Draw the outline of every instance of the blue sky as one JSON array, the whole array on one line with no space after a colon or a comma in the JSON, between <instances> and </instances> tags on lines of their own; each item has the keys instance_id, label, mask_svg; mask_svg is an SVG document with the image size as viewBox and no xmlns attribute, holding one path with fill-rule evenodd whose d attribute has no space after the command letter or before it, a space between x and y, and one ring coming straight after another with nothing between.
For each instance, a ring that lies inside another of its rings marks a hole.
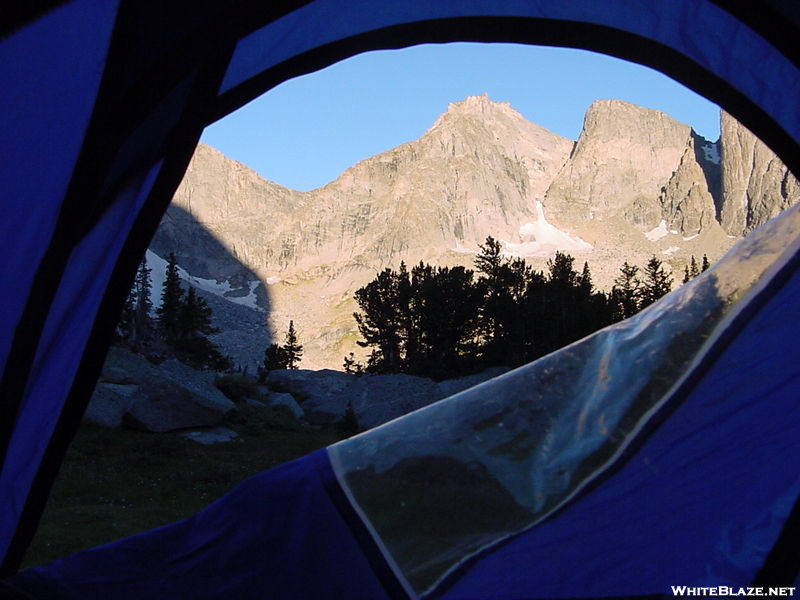
<instances>
[{"instance_id":1,"label":"blue sky","mask_svg":"<svg viewBox=\"0 0 800 600\"><path fill-rule=\"evenodd\" d=\"M578 139L585 110L595 99L618 99L665 112L714 142L719 136L719 107L652 69L586 51L507 44L454 44L414 46L403 50L373 52L359 55L317 72L286 82L206 129L201 140L258 172L261 176L285 186L304 191L324 185L358 161L420 137L446 109L449 103L486 92L493 101L507 102L529 120L570 139Z\"/></svg>"}]
</instances>

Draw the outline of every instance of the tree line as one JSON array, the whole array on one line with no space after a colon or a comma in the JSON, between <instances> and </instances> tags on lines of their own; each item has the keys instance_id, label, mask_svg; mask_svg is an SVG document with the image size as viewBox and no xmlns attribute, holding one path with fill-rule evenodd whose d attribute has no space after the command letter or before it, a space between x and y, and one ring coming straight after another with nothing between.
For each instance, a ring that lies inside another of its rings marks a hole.
<instances>
[{"instance_id":1,"label":"tree line","mask_svg":"<svg viewBox=\"0 0 800 600\"><path fill-rule=\"evenodd\" d=\"M222 354L219 349L207 336L218 332L211 322L212 310L190 285L186 291L180 283L177 259L174 254L169 254L159 305L153 310L152 296L152 270L143 259L140 264L132 287L124 305L116 330L116 342L157 361L173 357L196 369L207 369L221 371L233 370L233 364L230 358Z\"/></svg>"},{"instance_id":2,"label":"tree line","mask_svg":"<svg viewBox=\"0 0 800 600\"><path fill-rule=\"evenodd\" d=\"M169 254L159 304L155 309L152 302L152 271L145 260L141 262L116 327L116 344L124 346L155 361L173 357L196 369L223 371L234 371L233 361L222 353L208 336L220 331L212 325L212 310L204 299L190 285L186 291L180 281L177 257L173 254ZM269 371L276 369L296 369L303 353L303 346L299 343L293 320L290 324L283 344L271 343L265 350L262 364L257 369L259 379L264 380Z\"/></svg>"},{"instance_id":3,"label":"tree line","mask_svg":"<svg viewBox=\"0 0 800 600\"><path fill-rule=\"evenodd\" d=\"M356 343L371 350L365 366L356 363L352 355L345 359L345 369L351 372L406 373L442 379L473 373L492 366L519 366L573 342L603 327L631 316L670 291L674 281L659 259L653 256L642 269L625 262L609 294L595 289L587 261L580 271L576 270L574 257L559 251L548 261L546 272L534 270L524 259L503 257L501 242L488 236L474 262L475 270L462 267L435 267L421 262L409 271L403 262L397 270L387 268L354 294L360 310L353 314L362 339ZM691 268L687 265L684 282L700 273L693 256ZM704 256L703 271L709 265Z\"/></svg>"}]
</instances>

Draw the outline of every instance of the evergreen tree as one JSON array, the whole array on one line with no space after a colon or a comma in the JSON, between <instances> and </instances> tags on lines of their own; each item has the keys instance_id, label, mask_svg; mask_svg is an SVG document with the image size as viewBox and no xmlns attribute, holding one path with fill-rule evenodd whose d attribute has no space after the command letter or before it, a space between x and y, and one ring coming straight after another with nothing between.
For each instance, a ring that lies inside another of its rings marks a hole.
<instances>
[{"instance_id":1,"label":"evergreen tree","mask_svg":"<svg viewBox=\"0 0 800 600\"><path fill-rule=\"evenodd\" d=\"M233 364L230 358L222 355L218 348L207 336L220 331L212 325L212 310L204 299L197 295L195 288L191 286L179 304L178 319L176 326L176 336L168 341L177 354L179 359L196 369L210 369L224 371L232 369Z\"/></svg>"},{"instance_id":2,"label":"evergreen tree","mask_svg":"<svg viewBox=\"0 0 800 600\"><path fill-rule=\"evenodd\" d=\"M408 372L437 379L458 375L474 353L474 349L479 308L483 295L481 290L475 285L473 271L462 267L433 267L420 263L411 273L411 296L408 341L405 347L404 363Z\"/></svg>"},{"instance_id":3,"label":"evergreen tree","mask_svg":"<svg viewBox=\"0 0 800 600\"><path fill-rule=\"evenodd\" d=\"M502 244L489 235L484 244L479 246L481 250L474 262L476 270L484 275L489 281L491 286L500 276L501 267L504 263L502 256Z\"/></svg>"},{"instance_id":4,"label":"evergreen tree","mask_svg":"<svg viewBox=\"0 0 800 600\"><path fill-rule=\"evenodd\" d=\"M691 277L693 278L699 275L701 271L697 264L696 258L692 254L691 259L689 272ZM704 264L708 265L707 264L707 259L704 255Z\"/></svg>"},{"instance_id":5,"label":"evergreen tree","mask_svg":"<svg viewBox=\"0 0 800 600\"><path fill-rule=\"evenodd\" d=\"M574 256L558 251L548 263L548 272L547 284L543 290L545 319L540 329L540 353L551 352L590 334L611 322L608 305L608 299L603 292L595 292L589 265L586 261L580 274L574 269Z\"/></svg>"},{"instance_id":6,"label":"evergreen tree","mask_svg":"<svg viewBox=\"0 0 800 600\"><path fill-rule=\"evenodd\" d=\"M548 270L547 285L544 292L546 301L545 308L548 317L544 325L542 333L543 338L543 347L546 352L553 351L574 340L573 330L576 320L579 316L576 310L576 303L579 287L579 275L574 269L574 257L558 250L554 257L547 262Z\"/></svg>"},{"instance_id":7,"label":"evergreen tree","mask_svg":"<svg viewBox=\"0 0 800 600\"><path fill-rule=\"evenodd\" d=\"M127 296L118 320L116 326L114 343L120 343L129 341L132 335L133 321L133 315L135 311L135 284L131 288Z\"/></svg>"},{"instance_id":8,"label":"evergreen tree","mask_svg":"<svg viewBox=\"0 0 800 600\"><path fill-rule=\"evenodd\" d=\"M357 291L355 296L362 312L354 313L362 338L358 345L373 348L366 370L373 372L406 372L438 379L471 373L490 366L517 366L585 336L612 321L609 298L603 292L595 292L588 263L584 263L582 273L575 272L573 257L559 251L549 263L548 275L535 271L522 259L510 260L502 256L500 243L489 236L475 261L479 276L464 267L435 267L422 263L412 269L410 277L403 264L398 272L386 268L371 282ZM637 267L625 266L636 285L631 290L638 294ZM355 368L353 356L345 361L345 370Z\"/></svg>"},{"instance_id":9,"label":"evergreen tree","mask_svg":"<svg viewBox=\"0 0 800 600\"><path fill-rule=\"evenodd\" d=\"M211 318L213 311L208 305L205 299L197 295L194 287L190 286L188 291L183 299L179 302L176 327L176 337L180 339L195 339L220 332L218 328L213 327Z\"/></svg>"},{"instance_id":10,"label":"evergreen tree","mask_svg":"<svg viewBox=\"0 0 800 600\"><path fill-rule=\"evenodd\" d=\"M258 371L259 377L262 381L266 379L266 375L273 370L282 370L288 368L288 362L289 358L286 353L284 347L276 343L271 343L265 350L263 362L263 367L259 367Z\"/></svg>"},{"instance_id":11,"label":"evergreen tree","mask_svg":"<svg viewBox=\"0 0 800 600\"><path fill-rule=\"evenodd\" d=\"M578 279L578 285L585 296L589 296L593 293L594 289L594 285L592 279L589 266L587 261L585 261L582 272Z\"/></svg>"},{"instance_id":12,"label":"evergreen tree","mask_svg":"<svg viewBox=\"0 0 800 600\"><path fill-rule=\"evenodd\" d=\"M300 360L303 353L303 346L299 344L292 320L290 321L283 348L286 358L286 369L297 369L297 364Z\"/></svg>"},{"instance_id":13,"label":"evergreen tree","mask_svg":"<svg viewBox=\"0 0 800 600\"><path fill-rule=\"evenodd\" d=\"M161 294L161 303L156 310L157 321L161 336L173 355L186 364L196 369L207 369L226 371L233 369L233 362L229 357L222 355L219 349L207 336L220 331L212 326L212 311L205 300L198 295L194 287L190 286L186 293L181 286L177 260L174 254L170 254L166 265L166 275Z\"/></svg>"},{"instance_id":14,"label":"evergreen tree","mask_svg":"<svg viewBox=\"0 0 800 600\"><path fill-rule=\"evenodd\" d=\"M366 369L371 372L406 372L437 378L459 373L474 354L477 318L483 295L482 289L475 284L473 271L462 267L438 268L422 263L412 269L410 276L403 263L397 272L387 268L354 295L362 312L354 314L363 339L358 345L373 348Z\"/></svg>"},{"instance_id":15,"label":"evergreen tree","mask_svg":"<svg viewBox=\"0 0 800 600\"><path fill-rule=\"evenodd\" d=\"M152 286L150 274L151 270L144 259L139 266L132 286L127 297L117 325L117 331L118 341L124 342L131 347L139 348L152 342L154 326L152 315L152 302L150 297Z\"/></svg>"},{"instance_id":16,"label":"evergreen tree","mask_svg":"<svg viewBox=\"0 0 800 600\"><path fill-rule=\"evenodd\" d=\"M667 273L661 260L654 255L648 262L644 270L644 279L641 292L639 308L642 309L653 303L671 291L673 280L671 276Z\"/></svg>"},{"instance_id":17,"label":"evergreen tree","mask_svg":"<svg viewBox=\"0 0 800 600\"><path fill-rule=\"evenodd\" d=\"M351 437L359 433L360 427L354 408L353 410L352 402L348 401L347 408L341 420L336 425L337 434L343 439Z\"/></svg>"},{"instance_id":18,"label":"evergreen tree","mask_svg":"<svg viewBox=\"0 0 800 600\"><path fill-rule=\"evenodd\" d=\"M700 271L695 258L692 254L690 264L685 265L683 283L688 283L692 279L698 275L699 275Z\"/></svg>"},{"instance_id":19,"label":"evergreen tree","mask_svg":"<svg viewBox=\"0 0 800 600\"><path fill-rule=\"evenodd\" d=\"M131 315L131 339L136 343L147 343L153 337L153 324L152 313L153 307L151 297L152 286L151 279L151 270L147 265L146 260L143 260L140 264L134 281L133 292L133 311Z\"/></svg>"},{"instance_id":20,"label":"evergreen tree","mask_svg":"<svg viewBox=\"0 0 800 600\"><path fill-rule=\"evenodd\" d=\"M548 260L549 282L561 286L565 289L572 287L579 283L580 277L574 268L574 257L566 253L560 251L556 251L554 258Z\"/></svg>"},{"instance_id":21,"label":"evergreen tree","mask_svg":"<svg viewBox=\"0 0 800 600\"><path fill-rule=\"evenodd\" d=\"M303 353L303 346L299 344L296 332L292 320L290 322L283 346L276 343L270 344L265 350L262 366L258 368L259 379L264 381L268 373L273 370L297 369L297 365Z\"/></svg>"},{"instance_id":22,"label":"evergreen tree","mask_svg":"<svg viewBox=\"0 0 800 600\"><path fill-rule=\"evenodd\" d=\"M476 284L484 298L478 308L477 332L480 339L480 350L481 360L487 365L505 364L512 361L512 356L520 354L519 333L519 305L526 292L527 280L532 271L522 259L510 261L501 256L501 243L489 236L481 247L481 251L475 260L476 270L482 275Z\"/></svg>"},{"instance_id":23,"label":"evergreen tree","mask_svg":"<svg viewBox=\"0 0 800 600\"><path fill-rule=\"evenodd\" d=\"M355 360L355 354L351 351L349 355L345 356L343 363L343 368L346 373L355 375L359 376L363 374L364 370L363 365Z\"/></svg>"},{"instance_id":24,"label":"evergreen tree","mask_svg":"<svg viewBox=\"0 0 800 600\"><path fill-rule=\"evenodd\" d=\"M638 276L639 266L629 264L626 260L620 270L620 274L615 280L611 292L612 320L615 322L620 321L636 314L639 310L639 305L642 288L641 282Z\"/></svg>"},{"instance_id":25,"label":"evergreen tree","mask_svg":"<svg viewBox=\"0 0 800 600\"><path fill-rule=\"evenodd\" d=\"M383 271L372 281L355 292L355 298L362 312L353 313L360 333L365 340L356 342L363 347L373 347L366 369L372 372L397 373L404 368L405 347L408 341L410 309L410 280L405 264L401 263L399 272L388 268Z\"/></svg>"},{"instance_id":26,"label":"evergreen tree","mask_svg":"<svg viewBox=\"0 0 800 600\"><path fill-rule=\"evenodd\" d=\"M701 272L705 272L710 266L710 264L706 254L704 254L702 259L702 263Z\"/></svg>"},{"instance_id":27,"label":"evergreen tree","mask_svg":"<svg viewBox=\"0 0 800 600\"><path fill-rule=\"evenodd\" d=\"M179 339L181 332L180 322L184 293L180 280L176 255L172 252L168 257L165 280L162 287L160 306L156 309L157 319L163 337L167 340Z\"/></svg>"}]
</instances>

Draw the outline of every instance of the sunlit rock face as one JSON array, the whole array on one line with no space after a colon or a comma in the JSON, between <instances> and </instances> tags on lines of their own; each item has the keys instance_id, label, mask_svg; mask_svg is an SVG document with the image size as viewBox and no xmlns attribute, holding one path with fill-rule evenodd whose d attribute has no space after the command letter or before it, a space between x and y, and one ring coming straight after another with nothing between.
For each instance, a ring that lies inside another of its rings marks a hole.
<instances>
[{"instance_id":1,"label":"sunlit rock face","mask_svg":"<svg viewBox=\"0 0 800 600\"><path fill-rule=\"evenodd\" d=\"M720 212L720 222L727 233L737 237L748 233L796 202L800 196L800 185L798 181L768 147L731 116L723 111L721 117L722 172L724 196Z\"/></svg>"},{"instance_id":2,"label":"sunlit rock face","mask_svg":"<svg viewBox=\"0 0 800 600\"><path fill-rule=\"evenodd\" d=\"M352 350L361 358L365 351L356 346L353 293L386 267L398 268L400 262L471 266L480 245L490 235L502 241L507 255L524 257L541 270L558 249L574 255L578 269L588 260L596 286L609 290L624 261L641 265L656 254L680 277L692 255L716 260L751 224L784 206L795 189L775 161L759 162L745 179L762 181L759 190L789 190L784 194L749 194L748 212L760 215L739 226L734 208L742 194L726 170L725 162L732 153L749 157L757 146L738 133L736 150L725 149L726 131L735 126L724 117L721 142L710 142L663 113L618 101L598 100L589 109L578 141L563 138L525 119L506 103L492 102L485 94L452 103L421 138L357 163L324 187L302 193L272 183L208 146L200 145L150 248L161 258L174 251L188 275L201 279L203 288L249 306L256 304L268 313L260 319L280 340L292 319L306 349L302 367L341 368L343 357ZM234 344L239 335L224 338Z\"/></svg>"}]
</instances>

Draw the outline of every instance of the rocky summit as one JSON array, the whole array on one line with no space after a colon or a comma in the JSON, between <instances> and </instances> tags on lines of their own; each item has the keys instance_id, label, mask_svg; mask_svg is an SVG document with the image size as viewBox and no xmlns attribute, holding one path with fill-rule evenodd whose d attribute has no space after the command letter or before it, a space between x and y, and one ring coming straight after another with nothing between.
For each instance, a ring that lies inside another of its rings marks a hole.
<instances>
[{"instance_id":1,"label":"rocky summit","mask_svg":"<svg viewBox=\"0 0 800 600\"><path fill-rule=\"evenodd\" d=\"M578 141L563 138L525 119L506 103L493 102L486 95L451 104L421 138L355 164L326 186L302 193L265 180L249 169L201 143L151 245L150 258L159 265L170 252L176 253L185 279L206 293L222 331L217 339L238 363L255 368L270 337L280 343L291 319L305 348L302 367L341 369L343 357L353 350L358 358L365 354L357 345L354 292L386 267L398 268L400 262L471 266L480 244L490 235L502 241L507 255L523 257L541 270L558 249L575 256L578 268L587 260L598 288L609 290L624 260L641 266L654 254L670 266L678 282L691 255L717 260L734 241L798 199L800 186L770 150L729 115L721 113L721 139L712 143L664 113L613 100L598 100L588 109Z\"/></svg>"}]
</instances>

